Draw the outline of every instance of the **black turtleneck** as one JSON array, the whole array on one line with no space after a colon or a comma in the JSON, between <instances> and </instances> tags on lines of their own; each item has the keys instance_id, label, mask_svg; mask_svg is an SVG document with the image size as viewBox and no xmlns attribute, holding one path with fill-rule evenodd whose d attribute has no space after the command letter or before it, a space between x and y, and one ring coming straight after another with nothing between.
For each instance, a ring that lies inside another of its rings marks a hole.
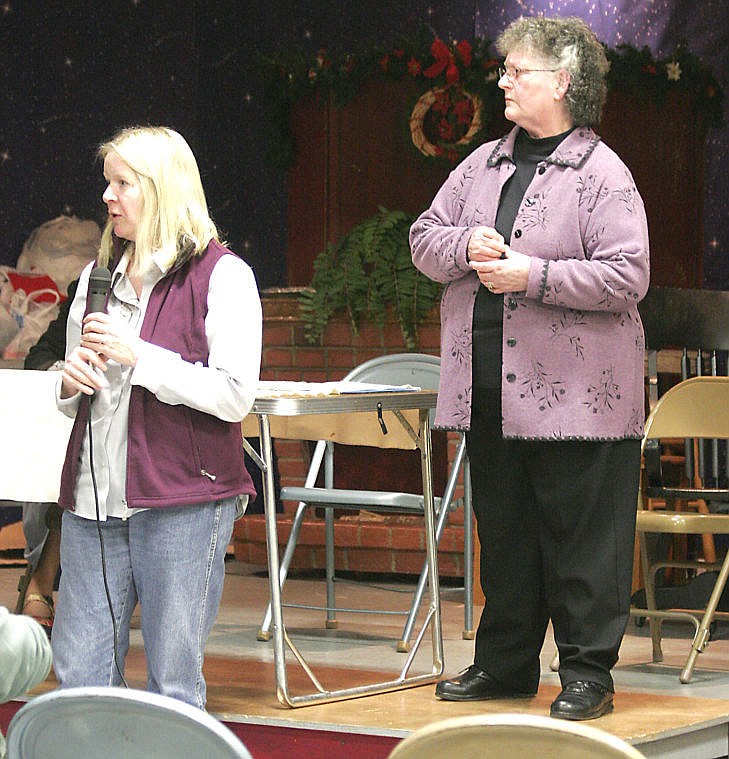
<instances>
[{"instance_id":1,"label":"black turtleneck","mask_svg":"<svg viewBox=\"0 0 729 759\"><path fill-rule=\"evenodd\" d=\"M478 291L474 307L473 320L473 386L479 388L499 388L501 384L503 317L504 297L500 294L493 294L482 285ZM544 138L533 138L520 128L515 141L513 159L516 169L502 189L494 228L510 243L513 228L517 213L527 189L533 178L538 164L550 156L573 129L557 135Z\"/></svg>"}]
</instances>

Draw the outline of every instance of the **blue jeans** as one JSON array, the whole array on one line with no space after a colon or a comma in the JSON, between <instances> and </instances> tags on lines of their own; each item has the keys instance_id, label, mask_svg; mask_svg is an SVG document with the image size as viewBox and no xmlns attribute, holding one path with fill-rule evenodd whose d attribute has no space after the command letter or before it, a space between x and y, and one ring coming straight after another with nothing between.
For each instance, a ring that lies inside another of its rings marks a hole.
<instances>
[{"instance_id":1,"label":"blue jeans","mask_svg":"<svg viewBox=\"0 0 729 759\"><path fill-rule=\"evenodd\" d=\"M141 610L141 626L147 663L147 689L204 708L206 701L206 688L202 670L205 645L218 611L225 575L224 559L235 519L235 499L193 506L147 509L126 520L116 518L101 522L107 580L118 631L117 656L121 672L129 645L130 620L138 599ZM96 522L65 512L62 519L61 576L52 639L54 668L60 687L121 685L121 680L114 661L114 634L103 578L99 536Z\"/></svg>"}]
</instances>

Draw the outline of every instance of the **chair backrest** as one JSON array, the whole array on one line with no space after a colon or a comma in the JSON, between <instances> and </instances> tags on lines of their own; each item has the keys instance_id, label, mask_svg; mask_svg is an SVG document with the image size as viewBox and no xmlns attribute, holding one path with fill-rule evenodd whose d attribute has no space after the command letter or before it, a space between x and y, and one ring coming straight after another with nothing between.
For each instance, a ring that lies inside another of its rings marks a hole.
<instances>
[{"instance_id":1,"label":"chair backrest","mask_svg":"<svg viewBox=\"0 0 729 759\"><path fill-rule=\"evenodd\" d=\"M680 438L729 438L729 377L717 376L692 377L672 387L661 397L646 421L645 440L671 437Z\"/></svg>"},{"instance_id":2,"label":"chair backrest","mask_svg":"<svg viewBox=\"0 0 729 759\"><path fill-rule=\"evenodd\" d=\"M438 390L440 370L440 361L439 357L427 354L417 353L400 353L377 357L359 365L349 372L345 379L355 381L388 383L397 385L410 384L430 390Z\"/></svg>"},{"instance_id":3,"label":"chair backrest","mask_svg":"<svg viewBox=\"0 0 729 759\"><path fill-rule=\"evenodd\" d=\"M716 349L729 350L729 292L712 290L652 286L638 306L645 331L646 345L648 349L659 350L665 348Z\"/></svg>"},{"instance_id":4,"label":"chair backrest","mask_svg":"<svg viewBox=\"0 0 729 759\"><path fill-rule=\"evenodd\" d=\"M578 757L582 759L640 759L644 755L624 741L595 727L541 716L524 714L496 714L457 717L433 723L415 732L395 746L388 759L427 759L438 756L451 756L460 759L478 759L510 757L516 756L522 759L562 759L566 757Z\"/></svg>"},{"instance_id":5,"label":"chair backrest","mask_svg":"<svg viewBox=\"0 0 729 759\"><path fill-rule=\"evenodd\" d=\"M729 292L720 291L652 286L639 306L645 333L648 401L651 411L662 393L664 384L670 387L678 376L682 380L701 375L724 376L729 375ZM715 452L709 455L703 442L696 446L687 440L683 451L685 478L690 481L697 477L703 480L710 479L716 482L729 471L726 462L718 462Z\"/></svg>"},{"instance_id":6,"label":"chair backrest","mask_svg":"<svg viewBox=\"0 0 729 759\"><path fill-rule=\"evenodd\" d=\"M411 492L422 492L420 470L415 464L418 459L415 453L389 449L386 453L371 448L367 453L368 462L364 466L360 450L356 450L340 451L337 457L337 468L335 479L336 486L366 489L373 470L377 471L382 489L403 490ZM438 390L440 375L440 358L434 355L419 353L400 353L376 357L355 367L345 376L344 380L394 385L410 385L427 390ZM448 457L445 433L434 433L432 437L433 451L433 474L435 491L439 495L443 490L448 474ZM430 421L432 426L435 414L435 409L430 413Z\"/></svg>"},{"instance_id":7,"label":"chair backrest","mask_svg":"<svg viewBox=\"0 0 729 759\"><path fill-rule=\"evenodd\" d=\"M153 757L160 759L252 759L251 754L234 734L211 715L190 705L165 696L132 689L105 687L87 687L52 691L32 699L16 713L10 723L7 736L8 756L19 759L125 759L132 757Z\"/></svg>"},{"instance_id":8,"label":"chair backrest","mask_svg":"<svg viewBox=\"0 0 729 759\"><path fill-rule=\"evenodd\" d=\"M729 438L729 376L702 376L683 380L667 390L654 406L646 421L642 447L645 459L647 481L650 487L664 486L660 439L684 439L686 479L691 485L700 481L702 487L716 488L725 487L729 473L729 447L725 441Z\"/></svg>"},{"instance_id":9,"label":"chair backrest","mask_svg":"<svg viewBox=\"0 0 729 759\"><path fill-rule=\"evenodd\" d=\"M346 376L345 380L395 385L411 385L427 390L439 390L440 358L429 354L415 353L399 353L381 356L362 363L350 371ZM431 414L431 424L434 417L434 410Z\"/></svg>"}]
</instances>

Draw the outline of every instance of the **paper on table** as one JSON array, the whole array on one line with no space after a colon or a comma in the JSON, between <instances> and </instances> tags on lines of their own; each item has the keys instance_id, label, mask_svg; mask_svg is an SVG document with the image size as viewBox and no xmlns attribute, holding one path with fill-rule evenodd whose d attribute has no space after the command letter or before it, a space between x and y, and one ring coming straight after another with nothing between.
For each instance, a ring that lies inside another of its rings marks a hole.
<instances>
[{"instance_id":1,"label":"paper on table","mask_svg":"<svg viewBox=\"0 0 729 759\"><path fill-rule=\"evenodd\" d=\"M358 393L397 392L418 391L422 388L407 384L403 385L394 385L348 381L335 381L314 383L310 382L282 381L260 381L258 387L258 395L268 397L311 397Z\"/></svg>"}]
</instances>

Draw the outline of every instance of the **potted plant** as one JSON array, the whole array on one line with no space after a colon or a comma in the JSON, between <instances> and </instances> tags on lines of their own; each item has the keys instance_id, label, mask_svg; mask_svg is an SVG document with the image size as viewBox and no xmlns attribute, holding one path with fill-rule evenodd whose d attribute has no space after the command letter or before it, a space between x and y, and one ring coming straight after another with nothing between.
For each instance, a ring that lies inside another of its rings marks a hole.
<instances>
[{"instance_id":1,"label":"potted plant","mask_svg":"<svg viewBox=\"0 0 729 759\"><path fill-rule=\"evenodd\" d=\"M314 259L314 272L310 289L301 294L301 309L307 341L314 343L320 341L327 323L335 316L346 314L355 335L363 319L367 319L382 327L390 307L397 318L407 347L414 350L417 343L417 326L440 299L441 285L430 280L415 268L412 262L409 244L409 230L415 217L403 211L393 211L380 207L378 213L362 222L341 238L336 245L331 244Z\"/></svg>"}]
</instances>

